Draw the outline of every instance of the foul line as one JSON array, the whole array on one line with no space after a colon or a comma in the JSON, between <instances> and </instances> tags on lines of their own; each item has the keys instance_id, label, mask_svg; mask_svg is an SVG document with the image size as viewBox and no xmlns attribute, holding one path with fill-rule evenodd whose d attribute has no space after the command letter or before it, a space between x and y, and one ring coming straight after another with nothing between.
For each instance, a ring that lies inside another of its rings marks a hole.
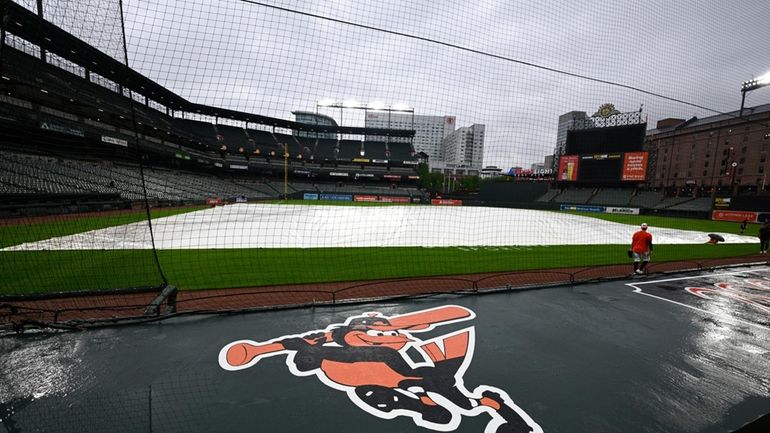
<instances>
[{"instance_id":1,"label":"foul line","mask_svg":"<svg viewBox=\"0 0 770 433\"><path fill-rule=\"evenodd\" d=\"M750 322L735 318L725 313L718 313L706 310L690 305L662 297L645 292L638 286L640 285L683 280L701 278L705 276L701 275L699 276L694 276L682 277L659 280L634 283L626 283L625 285L635 288L634 292L643 295L681 306L687 308L709 315L715 316L721 319L728 321L741 323L747 325L758 327L767 331L767 327L758 323ZM709 277L715 277L733 275L756 272L756 270L749 270L745 271L740 271L709 275Z\"/></svg>"}]
</instances>

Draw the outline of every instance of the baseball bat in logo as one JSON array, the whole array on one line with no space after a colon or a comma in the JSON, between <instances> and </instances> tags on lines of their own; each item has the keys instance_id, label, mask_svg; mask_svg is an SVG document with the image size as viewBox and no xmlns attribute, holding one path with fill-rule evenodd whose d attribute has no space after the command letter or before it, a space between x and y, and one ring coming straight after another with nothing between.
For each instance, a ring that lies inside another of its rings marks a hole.
<instances>
[{"instance_id":1,"label":"baseball bat in logo","mask_svg":"<svg viewBox=\"0 0 770 433\"><path fill-rule=\"evenodd\" d=\"M377 312L350 317L343 323L332 324L321 330L278 337L268 341L237 340L224 346L219 353L219 364L225 370L234 371L252 367L262 359L271 356L286 355L286 365L295 376L315 376L328 387L345 392L350 400L361 409L380 418L410 417L419 426L438 431L453 431L457 429L463 416L477 416L483 414L491 416L484 433L541 433L542 429L503 391L495 387L482 385L469 392L464 383L464 375L472 359L475 340L474 327L469 327L426 340L420 339L413 334L431 330L438 326L470 320L476 316L472 311L460 306L450 305L387 317ZM406 354L408 349L415 349L423 358L416 361Z\"/></svg>"}]
</instances>

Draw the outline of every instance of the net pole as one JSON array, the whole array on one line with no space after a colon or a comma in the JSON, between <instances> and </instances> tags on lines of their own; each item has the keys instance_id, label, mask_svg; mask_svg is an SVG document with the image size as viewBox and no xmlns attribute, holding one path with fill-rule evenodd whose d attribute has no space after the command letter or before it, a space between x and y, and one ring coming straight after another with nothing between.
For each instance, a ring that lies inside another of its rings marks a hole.
<instances>
[{"instance_id":1,"label":"net pole","mask_svg":"<svg viewBox=\"0 0 770 433\"><path fill-rule=\"evenodd\" d=\"M284 192L283 190L284 196L284 200L288 200L288 158L289 156L288 149L285 148L284 155Z\"/></svg>"}]
</instances>

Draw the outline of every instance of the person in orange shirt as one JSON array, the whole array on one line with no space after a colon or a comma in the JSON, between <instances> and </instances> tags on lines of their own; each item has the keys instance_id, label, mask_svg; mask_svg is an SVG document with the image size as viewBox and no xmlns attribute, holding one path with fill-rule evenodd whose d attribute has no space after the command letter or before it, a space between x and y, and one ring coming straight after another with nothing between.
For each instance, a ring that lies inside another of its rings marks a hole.
<instances>
[{"instance_id":1,"label":"person in orange shirt","mask_svg":"<svg viewBox=\"0 0 770 433\"><path fill-rule=\"evenodd\" d=\"M653 249L652 239L652 235L647 231L648 227L647 223L642 223L639 231L635 232L632 237L631 249L632 255L634 261L633 265L635 274L643 274L648 263L650 255Z\"/></svg>"}]
</instances>

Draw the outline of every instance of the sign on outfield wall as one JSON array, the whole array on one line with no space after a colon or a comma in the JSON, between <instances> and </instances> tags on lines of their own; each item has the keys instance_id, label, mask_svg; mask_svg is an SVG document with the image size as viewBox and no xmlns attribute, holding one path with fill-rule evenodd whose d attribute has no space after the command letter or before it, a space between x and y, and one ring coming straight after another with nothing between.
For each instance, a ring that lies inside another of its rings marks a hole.
<instances>
[{"instance_id":1,"label":"sign on outfield wall","mask_svg":"<svg viewBox=\"0 0 770 433\"><path fill-rule=\"evenodd\" d=\"M354 201L359 202L374 202L378 201L378 197L375 195L354 195Z\"/></svg>"},{"instance_id":2,"label":"sign on outfield wall","mask_svg":"<svg viewBox=\"0 0 770 433\"><path fill-rule=\"evenodd\" d=\"M337 201L352 201L353 199L352 195L338 194L320 194L320 200Z\"/></svg>"},{"instance_id":3,"label":"sign on outfield wall","mask_svg":"<svg viewBox=\"0 0 770 433\"><path fill-rule=\"evenodd\" d=\"M432 199L431 202L432 205L456 206L461 206L462 204L462 200L450 199Z\"/></svg>"},{"instance_id":4,"label":"sign on outfield wall","mask_svg":"<svg viewBox=\"0 0 770 433\"><path fill-rule=\"evenodd\" d=\"M605 213L606 207L594 206L576 205L572 205L560 204L560 210L565 211L575 211L586 212L601 213Z\"/></svg>"},{"instance_id":5,"label":"sign on outfield wall","mask_svg":"<svg viewBox=\"0 0 770 433\"><path fill-rule=\"evenodd\" d=\"M640 213L640 209L638 208L613 207L608 207L605 209L605 213L616 214L630 214L637 215Z\"/></svg>"},{"instance_id":6,"label":"sign on outfield wall","mask_svg":"<svg viewBox=\"0 0 770 433\"><path fill-rule=\"evenodd\" d=\"M319 198L319 194L315 193L304 193L303 198L305 200L318 200Z\"/></svg>"},{"instance_id":7,"label":"sign on outfield wall","mask_svg":"<svg viewBox=\"0 0 770 433\"><path fill-rule=\"evenodd\" d=\"M722 210L716 210L712 212L712 220L721 221L726 221L741 222L748 219L748 222L759 222L758 218L759 216L757 212L742 211Z\"/></svg>"},{"instance_id":8,"label":"sign on outfield wall","mask_svg":"<svg viewBox=\"0 0 770 433\"><path fill-rule=\"evenodd\" d=\"M379 200L382 202L391 203L408 203L411 201L409 197L391 196L380 196Z\"/></svg>"}]
</instances>

